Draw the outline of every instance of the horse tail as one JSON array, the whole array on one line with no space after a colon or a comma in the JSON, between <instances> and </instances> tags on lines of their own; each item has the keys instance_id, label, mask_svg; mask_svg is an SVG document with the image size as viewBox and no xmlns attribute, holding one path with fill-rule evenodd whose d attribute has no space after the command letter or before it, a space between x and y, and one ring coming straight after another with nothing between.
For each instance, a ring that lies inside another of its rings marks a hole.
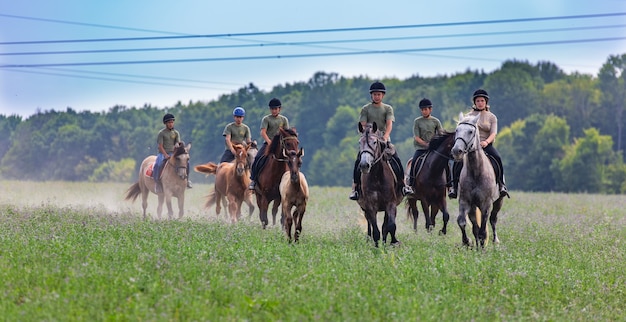
<instances>
[{"instance_id":1,"label":"horse tail","mask_svg":"<svg viewBox=\"0 0 626 322\"><path fill-rule=\"evenodd\" d=\"M134 184L126 191L125 200L131 200L134 202L141 193L141 189L139 183L140 182L137 182Z\"/></svg>"},{"instance_id":2,"label":"horse tail","mask_svg":"<svg viewBox=\"0 0 626 322\"><path fill-rule=\"evenodd\" d=\"M206 198L207 198L207 200L205 204L205 208L209 208L216 204L216 195L215 190L211 190L213 191L210 191Z\"/></svg>"},{"instance_id":3,"label":"horse tail","mask_svg":"<svg viewBox=\"0 0 626 322\"><path fill-rule=\"evenodd\" d=\"M216 174L216 172L218 165L212 162L207 162L209 163L194 166L194 170L197 172L201 173L205 173L208 177L209 174Z\"/></svg>"}]
</instances>

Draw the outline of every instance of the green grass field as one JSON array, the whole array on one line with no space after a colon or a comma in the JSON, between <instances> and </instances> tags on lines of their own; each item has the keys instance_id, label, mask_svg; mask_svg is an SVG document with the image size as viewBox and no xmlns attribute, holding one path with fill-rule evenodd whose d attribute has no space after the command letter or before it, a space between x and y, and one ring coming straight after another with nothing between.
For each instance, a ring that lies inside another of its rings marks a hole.
<instances>
[{"instance_id":1,"label":"green grass field","mask_svg":"<svg viewBox=\"0 0 626 322\"><path fill-rule=\"evenodd\" d=\"M142 220L140 202L131 203L123 201L123 193L130 184L100 184L59 182L35 183L0 181L0 285L0 315L4 321L238 321L242 320L259 321L431 321L621 321L626 320L626 202L625 196L574 194L547 194L512 192L512 198L505 201L498 228L500 244L491 243L482 251L460 247L460 232L456 223L457 203L450 201L451 218L447 236L426 232L422 215L415 233L402 205L399 209L398 234L402 246L374 248L366 239L365 222L356 203L347 199L348 188L312 188L300 244L289 244L278 226L261 229L257 210L250 219L244 210L244 219L235 225L227 224L226 214L203 209L204 197L212 186L198 183L186 195L186 214L182 220ZM156 196L149 197L149 214L155 216ZM436 229L441 228L442 218L438 216Z\"/></svg>"}]
</instances>

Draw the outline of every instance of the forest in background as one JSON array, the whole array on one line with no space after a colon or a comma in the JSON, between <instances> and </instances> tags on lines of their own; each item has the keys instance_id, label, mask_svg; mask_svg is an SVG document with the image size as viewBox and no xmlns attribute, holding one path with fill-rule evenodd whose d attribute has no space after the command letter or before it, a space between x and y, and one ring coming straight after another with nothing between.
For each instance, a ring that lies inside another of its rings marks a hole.
<instances>
[{"instance_id":1,"label":"forest in background","mask_svg":"<svg viewBox=\"0 0 626 322\"><path fill-rule=\"evenodd\" d=\"M192 142L191 165L219 161L224 149L223 129L232 119L232 109L238 105L246 109L245 123L251 128L253 137L260 142L259 128L261 118L269 112L267 105L272 96L280 98L283 104L281 113L289 118L291 126L297 128L301 145L306 151L302 170L312 186L349 186L358 147L357 124L361 107L369 101L368 87L375 80L364 76L349 78L330 72L321 71L312 76L308 81L280 84L267 91L262 91L251 83L237 91L207 102L200 101L161 108L148 105L141 107L114 106L105 112L78 112L70 106L64 111L41 111L25 119L15 115L0 115L0 130L5 134L0 140L0 179L43 181L57 180L102 182L106 181L131 182L136 179L139 165L146 156L156 153L156 135L163 126L161 119L166 112L176 115L176 126L185 142ZM458 113L470 110L472 92L480 87L486 89L491 97L489 104L499 120L499 135L494 143L502 155L508 187L513 190L606 193L626 193L626 167L624 163L623 116L626 103L626 54L609 56L597 75L574 73L568 74L551 62L531 63L513 60L504 62L499 69L489 73L470 70L452 75L422 77L418 74L403 80L395 78L379 79L388 87L384 102L393 106L396 119L391 139L404 163L413 155L412 133L413 120L420 115L418 103L424 96L433 102L433 116L439 118L446 130L453 131ZM192 170L191 179L197 181L210 180Z\"/></svg>"}]
</instances>

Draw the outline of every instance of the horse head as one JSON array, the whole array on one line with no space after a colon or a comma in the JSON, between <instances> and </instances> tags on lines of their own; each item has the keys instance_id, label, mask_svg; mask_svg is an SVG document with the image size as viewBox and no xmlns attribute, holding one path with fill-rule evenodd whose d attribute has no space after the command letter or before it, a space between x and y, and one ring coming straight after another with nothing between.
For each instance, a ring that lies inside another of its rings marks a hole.
<instances>
[{"instance_id":1,"label":"horse head","mask_svg":"<svg viewBox=\"0 0 626 322\"><path fill-rule=\"evenodd\" d=\"M236 174L239 176L243 175L248 165L248 156L247 151L249 150L249 146L245 146L241 144L234 144L233 147L235 151L235 161L234 159Z\"/></svg>"},{"instance_id":2,"label":"horse head","mask_svg":"<svg viewBox=\"0 0 626 322\"><path fill-rule=\"evenodd\" d=\"M359 140L359 168L364 173L369 173L369 172L374 164L382 159L384 148L383 144L386 144L381 141L377 132L378 128L376 123L369 124L369 123L364 126L359 122L358 126L361 133L361 136Z\"/></svg>"},{"instance_id":3,"label":"horse head","mask_svg":"<svg viewBox=\"0 0 626 322\"><path fill-rule=\"evenodd\" d=\"M167 163L174 167L177 174L180 178L184 180L188 178L187 170L190 157L189 152L191 146L191 142L186 145L182 142L180 142L175 145L174 150L172 157ZM171 162L172 158L174 160L173 165Z\"/></svg>"},{"instance_id":4,"label":"horse head","mask_svg":"<svg viewBox=\"0 0 626 322\"><path fill-rule=\"evenodd\" d=\"M480 147L478 139L479 140L477 123L480 115L472 116L465 116L461 113L460 113L458 122L455 133L455 142L451 152L454 159L461 160L465 154L476 150Z\"/></svg>"},{"instance_id":5,"label":"horse head","mask_svg":"<svg viewBox=\"0 0 626 322\"><path fill-rule=\"evenodd\" d=\"M299 176L300 169L302 165L302 158L304 155L304 149L300 147L299 151L289 151L289 154L284 156L287 161L287 166L290 172L290 178L293 183L299 183L300 175Z\"/></svg>"},{"instance_id":6,"label":"horse head","mask_svg":"<svg viewBox=\"0 0 626 322\"><path fill-rule=\"evenodd\" d=\"M255 140L254 142L253 140L247 150L247 168L249 168L251 167L258 152L257 141Z\"/></svg>"}]
</instances>

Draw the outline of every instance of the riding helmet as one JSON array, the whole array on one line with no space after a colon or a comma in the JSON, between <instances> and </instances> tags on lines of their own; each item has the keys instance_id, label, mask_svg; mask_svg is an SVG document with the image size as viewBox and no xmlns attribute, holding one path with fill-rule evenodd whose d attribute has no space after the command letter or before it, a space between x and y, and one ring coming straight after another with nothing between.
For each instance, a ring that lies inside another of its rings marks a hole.
<instances>
[{"instance_id":1,"label":"riding helmet","mask_svg":"<svg viewBox=\"0 0 626 322\"><path fill-rule=\"evenodd\" d=\"M169 121L175 121L175 119L174 115L173 115L169 113L165 115L164 114L163 121L164 124L168 122Z\"/></svg>"},{"instance_id":2,"label":"riding helmet","mask_svg":"<svg viewBox=\"0 0 626 322\"><path fill-rule=\"evenodd\" d=\"M241 116L241 117L245 116L245 111L242 107L238 106L233 110L233 116Z\"/></svg>"},{"instance_id":3,"label":"riding helmet","mask_svg":"<svg viewBox=\"0 0 626 322\"><path fill-rule=\"evenodd\" d=\"M419 103L420 110L421 109L431 107L432 107L432 103L429 99L425 98L423 98Z\"/></svg>"},{"instance_id":4,"label":"riding helmet","mask_svg":"<svg viewBox=\"0 0 626 322\"><path fill-rule=\"evenodd\" d=\"M386 93L386 89L384 84L378 81L376 81L370 85L369 91L370 95L372 92L379 92Z\"/></svg>"},{"instance_id":5,"label":"riding helmet","mask_svg":"<svg viewBox=\"0 0 626 322\"><path fill-rule=\"evenodd\" d=\"M482 89L478 89L473 93L472 102L474 102L477 97L484 97L487 102L489 101L489 97L488 92Z\"/></svg>"},{"instance_id":6,"label":"riding helmet","mask_svg":"<svg viewBox=\"0 0 626 322\"><path fill-rule=\"evenodd\" d=\"M272 98L269 103L269 108L272 108L281 107L282 105L281 101L277 98Z\"/></svg>"}]
</instances>

